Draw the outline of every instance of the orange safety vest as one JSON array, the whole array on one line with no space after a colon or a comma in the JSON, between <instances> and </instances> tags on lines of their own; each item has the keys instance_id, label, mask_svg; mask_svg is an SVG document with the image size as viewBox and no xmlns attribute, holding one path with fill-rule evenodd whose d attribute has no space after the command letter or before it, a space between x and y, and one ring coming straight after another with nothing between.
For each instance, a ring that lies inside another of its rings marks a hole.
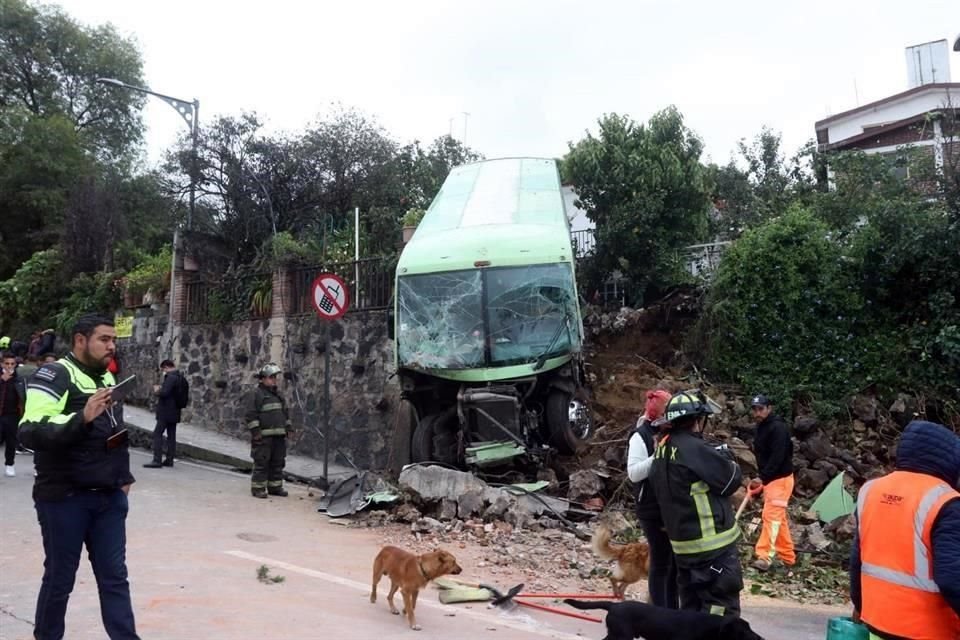
<instances>
[{"instance_id":1,"label":"orange safety vest","mask_svg":"<svg viewBox=\"0 0 960 640\"><path fill-rule=\"evenodd\" d=\"M960 494L945 482L930 475L903 471L897 471L865 484L859 492L857 506L861 567L862 621L877 631L914 640L957 640L960 636L960 617L950 607L932 578L931 545L932 527L942 507L950 500L960 498Z\"/></svg>"}]
</instances>

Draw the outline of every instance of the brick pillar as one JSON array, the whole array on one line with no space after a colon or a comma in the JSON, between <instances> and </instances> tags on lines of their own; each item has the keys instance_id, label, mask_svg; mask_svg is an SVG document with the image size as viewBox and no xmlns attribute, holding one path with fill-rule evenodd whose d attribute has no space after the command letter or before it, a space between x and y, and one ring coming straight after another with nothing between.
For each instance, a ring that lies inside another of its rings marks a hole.
<instances>
[{"instance_id":1,"label":"brick pillar","mask_svg":"<svg viewBox=\"0 0 960 640\"><path fill-rule=\"evenodd\" d=\"M184 324L186 319L186 289L185 285L187 278L187 272L181 269L174 270L174 288L172 300L170 302L172 310L171 316L172 322L176 325Z\"/></svg>"},{"instance_id":2,"label":"brick pillar","mask_svg":"<svg viewBox=\"0 0 960 640\"><path fill-rule=\"evenodd\" d=\"M272 276L272 292L271 317L284 317L291 314L293 310L292 297L292 285L289 271L282 267L274 270Z\"/></svg>"}]
</instances>

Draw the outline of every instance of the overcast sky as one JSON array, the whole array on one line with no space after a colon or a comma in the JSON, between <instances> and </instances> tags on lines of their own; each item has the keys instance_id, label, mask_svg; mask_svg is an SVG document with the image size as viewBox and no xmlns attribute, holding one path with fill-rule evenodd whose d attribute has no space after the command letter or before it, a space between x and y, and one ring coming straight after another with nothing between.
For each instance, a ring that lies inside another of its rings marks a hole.
<instances>
[{"instance_id":1,"label":"overcast sky","mask_svg":"<svg viewBox=\"0 0 960 640\"><path fill-rule=\"evenodd\" d=\"M725 163L741 137L752 137L764 124L782 133L790 153L814 135L815 120L906 89L905 46L945 38L952 42L960 30L960 0L808 0L804 2L695 0L563 1L504 0L454 1L275 0L254 2L195 0L62 0L58 3L79 21L94 24L108 21L140 43L149 88L183 98L200 100L200 126L214 115L257 111L273 130L299 131L336 101L372 113L396 139L428 141L451 130L468 144L488 157L511 155L559 156L606 112L620 112L641 121L672 103L705 142L708 158ZM149 156L154 159L173 142L183 123L172 109L151 98L144 113ZM960 53L949 54L954 79L960 79Z\"/></svg>"}]
</instances>

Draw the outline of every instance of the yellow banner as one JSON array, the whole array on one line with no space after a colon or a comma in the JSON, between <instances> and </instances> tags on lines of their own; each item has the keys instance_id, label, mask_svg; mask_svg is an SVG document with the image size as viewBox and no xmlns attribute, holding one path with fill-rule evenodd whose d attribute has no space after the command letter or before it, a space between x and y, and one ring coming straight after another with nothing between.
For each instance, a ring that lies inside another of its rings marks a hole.
<instances>
[{"instance_id":1,"label":"yellow banner","mask_svg":"<svg viewBox=\"0 0 960 640\"><path fill-rule=\"evenodd\" d=\"M116 315L114 321L116 334L118 338L128 338L132 337L133 329L133 316L124 316Z\"/></svg>"}]
</instances>

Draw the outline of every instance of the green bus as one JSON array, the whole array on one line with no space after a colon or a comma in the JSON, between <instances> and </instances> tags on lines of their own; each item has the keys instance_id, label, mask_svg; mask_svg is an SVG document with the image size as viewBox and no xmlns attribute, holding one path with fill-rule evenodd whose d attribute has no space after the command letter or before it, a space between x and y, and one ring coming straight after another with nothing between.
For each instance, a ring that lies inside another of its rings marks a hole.
<instances>
[{"instance_id":1,"label":"green bus","mask_svg":"<svg viewBox=\"0 0 960 640\"><path fill-rule=\"evenodd\" d=\"M538 462L555 451L572 455L592 428L582 359L583 327L576 285L575 262L556 160L533 158L505 158L478 162L453 169L400 256L396 271L392 331L401 392L397 457L415 462L436 461L459 466L497 464L523 456ZM403 447L409 434L409 454Z\"/></svg>"}]
</instances>

